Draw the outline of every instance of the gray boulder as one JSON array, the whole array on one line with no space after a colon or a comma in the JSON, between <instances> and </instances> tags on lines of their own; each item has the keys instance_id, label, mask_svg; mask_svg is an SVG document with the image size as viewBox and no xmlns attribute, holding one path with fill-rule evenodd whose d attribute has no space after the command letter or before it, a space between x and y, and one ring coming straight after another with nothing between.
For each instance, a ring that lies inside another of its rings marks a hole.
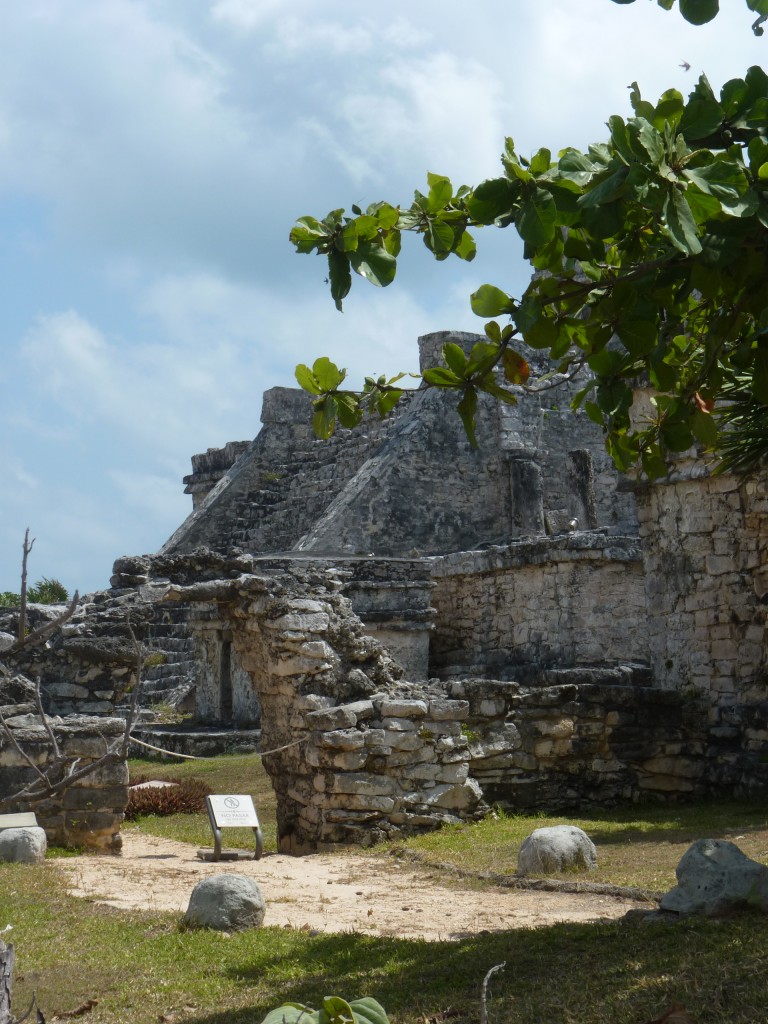
<instances>
[{"instance_id":1,"label":"gray boulder","mask_svg":"<svg viewBox=\"0 0 768 1024\"><path fill-rule=\"evenodd\" d=\"M768 912L768 868L746 856L735 844L724 840L702 839L694 843L683 856L676 869L678 885L662 897L660 904L662 909L685 915L721 916L739 909L753 908Z\"/></svg>"},{"instance_id":2,"label":"gray boulder","mask_svg":"<svg viewBox=\"0 0 768 1024\"><path fill-rule=\"evenodd\" d=\"M14 635L0 630L0 651L4 651L13 646L17 639Z\"/></svg>"},{"instance_id":3,"label":"gray boulder","mask_svg":"<svg viewBox=\"0 0 768 1024\"><path fill-rule=\"evenodd\" d=\"M537 829L523 841L518 856L517 875L557 873L572 870L594 870L597 866L597 852L595 846L583 830L575 826L562 825Z\"/></svg>"},{"instance_id":4,"label":"gray boulder","mask_svg":"<svg viewBox=\"0 0 768 1024\"><path fill-rule=\"evenodd\" d=\"M46 834L43 828L34 826L7 828L0 830L0 862L13 862L31 864L43 863L47 849L47 841Z\"/></svg>"},{"instance_id":5,"label":"gray boulder","mask_svg":"<svg viewBox=\"0 0 768 1024\"><path fill-rule=\"evenodd\" d=\"M223 931L241 930L260 927L265 917L265 904L259 887L254 880L246 876L235 874L221 874L204 879L196 885L192 892L185 916L185 924L192 927L205 927Z\"/></svg>"}]
</instances>

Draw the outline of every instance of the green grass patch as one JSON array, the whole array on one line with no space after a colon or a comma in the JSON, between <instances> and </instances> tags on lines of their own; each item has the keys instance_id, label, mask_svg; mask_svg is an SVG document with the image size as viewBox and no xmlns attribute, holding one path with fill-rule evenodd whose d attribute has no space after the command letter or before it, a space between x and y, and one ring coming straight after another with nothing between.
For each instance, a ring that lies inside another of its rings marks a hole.
<instances>
[{"instance_id":1,"label":"green grass patch","mask_svg":"<svg viewBox=\"0 0 768 1024\"><path fill-rule=\"evenodd\" d=\"M479 873L513 874L516 868L517 854L523 840L535 829L561 824L575 824L587 833L598 849L598 870L589 874L589 881L644 888L654 891L668 891L675 883L675 869L686 849L698 838L721 838L735 842L749 857L768 864L768 811L764 804L719 801L688 806L646 806L615 810L583 816L508 815L497 813L480 822L445 827L438 831L388 845L388 853L410 853L428 864L449 863L462 870Z\"/></svg>"},{"instance_id":2,"label":"green grass patch","mask_svg":"<svg viewBox=\"0 0 768 1024\"><path fill-rule=\"evenodd\" d=\"M203 781L217 794L246 794L252 797L263 832L265 852L276 852L276 802L271 783L258 754L247 754L171 762L146 759L131 759L128 766L132 777L141 777L179 782L186 779L197 778ZM195 814L176 814L165 816L144 816L137 819L136 825L145 833L205 847L212 846L212 836L207 813ZM227 828L223 834L224 846L237 849L254 849L254 838L252 830Z\"/></svg>"},{"instance_id":3,"label":"green grass patch","mask_svg":"<svg viewBox=\"0 0 768 1024\"><path fill-rule=\"evenodd\" d=\"M346 934L318 934L270 927L232 935L181 930L176 915L115 911L66 896L55 861L42 866L4 865L0 874L0 903L4 922L12 923L17 959L13 1004L19 1014L35 992L46 1018L70 1012L91 998L100 1002L85 1018L90 1024L156 1024L160 1019L208 1024L258 1024L269 1009L291 998L316 1006L324 995L341 994L350 999L370 993L382 1003L394 1024L418 1024L428 1018L478 1021L480 983L490 966L506 961L507 969L494 977L490 987L489 1024L606 1024L639 1024L658 1015L674 1001L682 1001L700 1024L753 1024L766 1019L764 981L768 967L768 922L766 916L639 926L618 924L562 925L542 929L478 935L455 943L411 941Z\"/></svg>"}]
</instances>

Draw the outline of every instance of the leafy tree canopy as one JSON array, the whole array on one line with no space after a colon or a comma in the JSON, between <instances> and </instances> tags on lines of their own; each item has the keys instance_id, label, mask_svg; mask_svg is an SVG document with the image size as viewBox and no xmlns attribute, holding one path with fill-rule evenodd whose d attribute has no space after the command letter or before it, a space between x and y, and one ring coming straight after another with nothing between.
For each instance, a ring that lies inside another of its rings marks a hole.
<instances>
[{"instance_id":1,"label":"leafy tree canopy","mask_svg":"<svg viewBox=\"0 0 768 1024\"><path fill-rule=\"evenodd\" d=\"M27 599L28 603L51 604L63 604L69 602L69 594L66 588L57 580L44 577L27 590ZM20 594L14 592L6 591L0 593L0 607L19 607L21 602Z\"/></svg>"},{"instance_id":2,"label":"leafy tree canopy","mask_svg":"<svg viewBox=\"0 0 768 1024\"><path fill-rule=\"evenodd\" d=\"M435 259L473 260L479 227L516 228L535 273L522 296L509 294L502 285L484 284L470 297L473 311L485 320L485 337L468 356L456 345L445 346L446 366L424 370L422 385L456 391L459 411L471 440L479 392L513 404L521 387L531 387L528 365L516 342L550 353L554 372L574 377L584 368L592 374L574 402L605 429L607 448L622 471L637 464L650 479L667 473L666 453L687 450L694 442L725 455L727 463L746 468L768 451L768 75L757 65L715 92L704 75L686 100L678 90L668 89L655 104L643 98L635 82L630 91L633 117L610 116L607 137L584 151L568 148L555 155L544 147L528 158L517 153L512 138L505 140L501 174L476 186L456 188L446 176L430 173L408 208L377 201L366 209L334 210L324 218L300 217L289 236L299 252L322 254L328 261L330 291L339 311L351 286L353 271L375 285L387 286L394 280L403 232L418 234ZM389 412L402 394L401 377L367 379L361 393L344 389L344 371L325 358L296 369L300 385L315 395L315 430L328 437L337 423L353 427L367 411ZM655 388L654 413L642 422L631 422L632 388L639 378ZM697 25L717 15L718 0L679 0L680 14ZM759 21L768 19L768 0L745 0ZM676 0L657 0L668 11Z\"/></svg>"}]
</instances>

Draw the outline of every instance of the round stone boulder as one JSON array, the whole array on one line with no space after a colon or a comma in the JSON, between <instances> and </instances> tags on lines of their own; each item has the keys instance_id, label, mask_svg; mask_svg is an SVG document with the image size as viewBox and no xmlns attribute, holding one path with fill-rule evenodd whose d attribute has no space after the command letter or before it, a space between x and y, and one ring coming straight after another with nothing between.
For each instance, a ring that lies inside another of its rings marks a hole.
<instances>
[{"instance_id":1,"label":"round stone boulder","mask_svg":"<svg viewBox=\"0 0 768 1024\"><path fill-rule=\"evenodd\" d=\"M43 828L34 826L6 828L0 831L0 862L13 862L31 864L43 863L47 849L47 841L46 834Z\"/></svg>"},{"instance_id":2,"label":"round stone boulder","mask_svg":"<svg viewBox=\"0 0 768 1024\"><path fill-rule=\"evenodd\" d=\"M738 910L751 909L768 912L768 868L750 858L734 844L726 840L700 839L687 850L676 868L677 886L661 898L660 905L662 910L675 912L684 915L724 916Z\"/></svg>"},{"instance_id":3,"label":"round stone boulder","mask_svg":"<svg viewBox=\"0 0 768 1024\"><path fill-rule=\"evenodd\" d=\"M566 871L594 870L597 866L597 852L595 846L583 830L575 826L562 825L537 829L523 841L518 856L517 875L560 873Z\"/></svg>"},{"instance_id":4,"label":"round stone boulder","mask_svg":"<svg viewBox=\"0 0 768 1024\"><path fill-rule=\"evenodd\" d=\"M254 880L246 876L232 873L213 876L200 881L192 891L184 921L189 927L202 927L226 932L261 927L265 916L265 904L259 887Z\"/></svg>"}]
</instances>

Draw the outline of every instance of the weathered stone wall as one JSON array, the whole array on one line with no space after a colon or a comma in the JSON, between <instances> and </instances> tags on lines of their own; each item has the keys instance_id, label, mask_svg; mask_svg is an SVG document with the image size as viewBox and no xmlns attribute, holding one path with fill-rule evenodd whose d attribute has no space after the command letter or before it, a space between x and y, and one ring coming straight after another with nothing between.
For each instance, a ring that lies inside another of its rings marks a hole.
<instances>
[{"instance_id":1,"label":"weathered stone wall","mask_svg":"<svg viewBox=\"0 0 768 1024\"><path fill-rule=\"evenodd\" d=\"M166 598L194 604L198 614L189 621L193 632L206 635L215 621L231 633L233 645L259 696L264 762L278 797L278 842L282 852L305 853L331 843L356 841L370 828L373 839L479 815L484 807L478 787L455 762L467 759L466 743L461 740L459 722L468 707L460 702L402 701L413 689L398 682L402 671L353 613L350 601L340 593L345 584L341 572L319 565L295 563L266 577L243 573L236 578L171 588ZM356 733L362 728L367 734L361 740ZM353 707L335 711L340 703Z\"/></svg>"},{"instance_id":2,"label":"weathered stone wall","mask_svg":"<svg viewBox=\"0 0 768 1024\"><path fill-rule=\"evenodd\" d=\"M80 847L116 853L121 847L119 832L128 798L128 769L125 760L101 768L73 784L60 794L37 801L21 801L6 811L33 811L50 844L74 848ZM74 715L66 718L49 718L48 722L56 737L62 755L69 760L79 759L77 767L83 767L104 755L109 747L120 744L126 724L120 719ZM52 752L50 740L31 703L14 701L0 709L17 742L34 764L43 770L51 762ZM17 792L38 776L4 731L0 731L0 794L9 795Z\"/></svg>"},{"instance_id":3,"label":"weathered stone wall","mask_svg":"<svg viewBox=\"0 0 768 1024\"><path fill-rule=\"evenodd\" d=\"M470 740L470 774L479 782L486 800L510 810L561 809L610 806L633 801L689 798L717 792L717 780L708 774L707 708L703 702L692 702L683 695L648 687L648 675L623 665L610 670L549 670L538 674L526 684L476 679L453 682L447 689L451 695L468 701L467 734Z\"/></svg>"},{"instance_id":4,"label":"weathered stone wall","mask_svg":"<svg viewBox=\"0 0 768 1024\"><path fill-rule=\"evenodd\" d=\"M432 638L430 664L432 674L447 678L474 675L516 679L524 666L593 664L647 661L648 653L641 554L637 540L595 532L569 534L475 552L465 552L434 560L432 601L436 609L435 631Z\"/></svg>"},{"instance_id":5,"label":"weathered stone wall","mask_svg":"<svg viewBox=\"0 0 768 1024\"><path fill-rule=\"evenodd\" d=\"M768 592L768 481L764 478L743 478L728 474L711 476L700 462L682 459L669 478L638 490L637 497L645 569L651 661L656 682L662 687L710 695L713 704L726 705L766 697L765 660L765 610L762 600Z\"/></svg>"},{"instance_id":6,"label":"weathered stone wall","mask_svg":"<svg viewBox=\"0 0 768 1024\"><path fill-rule=\"evenodd\" d=\"M51 715L110 715L114 706L136 681L136 648L125 618L131 612L135 630L142 634L142 622L150 613L138 595L132 593L124 598L111 599L103 592L82 599L74 615L43 645L32 645L4 657L10 667L31 679L40 679L45 709ZM53 618L65 609L55 606L33 609L30 624L33 629Z\"/></svg>"},{"instance_id":7,"label":"weathered stone wall","mask_svg":"<svg viewBox=\"0 0 768 1024\"><path fill-rule=\"evenodd\" d=\"M264 394L261 418L263 428L228 471L223 473L161 550L162 554L190 553L201 545L225 555L238 548L253 553L288 551L324 512L365 461L375 452L409 406L408 400L386 421L373 416L356 431L340 430L328 441L318 440L313 431L311 396L297 389L273 388ZM365 548L337 552L368 554Z\"/></svg>"}]
</instances>

